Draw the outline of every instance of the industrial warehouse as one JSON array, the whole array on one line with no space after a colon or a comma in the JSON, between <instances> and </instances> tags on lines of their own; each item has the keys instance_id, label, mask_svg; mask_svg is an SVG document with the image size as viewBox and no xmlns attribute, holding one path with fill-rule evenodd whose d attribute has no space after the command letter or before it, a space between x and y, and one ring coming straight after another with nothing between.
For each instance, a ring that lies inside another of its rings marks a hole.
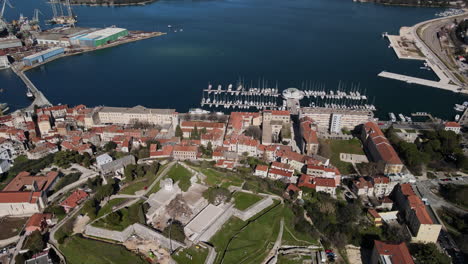
<instances>
[{"instance_id":1,"label":"industrial warehouse","mask_svg":"<svg viewBox=\"0 0 468 264\"><path fill-rule=\"evenodd\" d=\"M65 28L57 28L40 33L36 40L39 45L51 45L64 47L68 47L72 46L77 47L90 47L90 48L102 46L118 39L130 35L127 29L112 27L102 29L92 28L88 28L69 27Z\"/></svg>"}]
</instances>

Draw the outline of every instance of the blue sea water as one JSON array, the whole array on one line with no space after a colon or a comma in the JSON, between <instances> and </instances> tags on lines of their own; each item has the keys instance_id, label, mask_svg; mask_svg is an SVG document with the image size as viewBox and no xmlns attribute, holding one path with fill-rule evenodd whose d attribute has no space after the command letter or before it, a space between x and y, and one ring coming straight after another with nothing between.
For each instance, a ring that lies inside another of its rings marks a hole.
<instances>
[{"instance_id":1,"label":"blue sea water","mask_svg":"<svg viewBox=\"0 0 468 264\"><path fill-rule=\"evenodd\" d=\"M169 32L164 36L76 56L62 58L27 72L30 78L52 103L120 106L141 105L160 108L175 108L180 112L199 106L202 91L209 83L226 85L235 82L239 77L256 82L260 77L278 83L280 88L299 87L303 81L308 80L323 83L330 89L336 88L339 82L359 84L375 102L378 109L377 115L385 118L388 112L407 113L423 110L445 118L453 117L452 105L465 100L463 96L434 88L412 85L398 81L380 78L376 75L383 70L432 79L436 78L432 72L419 69L423 62L398 60L392 49L388 49L388 40L382 39L381 33L385 31L396 34L401 26L409 26L434 17L439 8L392 7L373 4L355 3L350 0L202 0L197 1L163 0L144 6L107 7L73 6L79 20L78 27L101 27L114 25L132 30L159 31L169 31L168 24L183 28L183 32ZM25 106L29 103L25 96L25 87L11 71L0 71L0 88L4 88L0 101L9 103L13 108ZM14 0L15 9L7 9L6 18L15 19L22 13L31 16L35 7L44 13L43 19L51 17L51 9L44 0Z\"/></svg>"}]
</instances>

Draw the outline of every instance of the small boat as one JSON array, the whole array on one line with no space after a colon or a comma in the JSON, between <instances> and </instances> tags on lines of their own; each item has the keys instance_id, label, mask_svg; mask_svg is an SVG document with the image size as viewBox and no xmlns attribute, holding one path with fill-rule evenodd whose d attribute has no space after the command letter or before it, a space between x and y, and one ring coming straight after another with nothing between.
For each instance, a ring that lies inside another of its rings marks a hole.
<instances>
[{"instance_id":1,"label":"small boat","mask_svg":"<svg viewBox=\"0 0 468 264\"><path fill-rule=\"evenodd\" d=\"M400 113L399 115L398 113L398 115L401 120L402 121L403 121L404 123L405 119L404 115Z\"/></svg>"},{"instance_id":2,"label":"small boat","mask_svg":"<svg viewBox=\"0 0 468 264\"><path fill-rule=\"evenodd\" d=\"M29 98L33 98L34 96L30 90L28 90L26 94L27 97Z\"/></svg>"},{"instance_id":3,"label":"small boat","mask_svg":"<svg viewBox=\"0 0 468 264\"><path fill-rule=\"evenodd\" d=\"M168 28L172 28L172 25L168 25Z\"/></svg>"},{"instance_id":4,"label":"small boat","mask_svg":"<svg viewBox=\"0 0 468 264\"><path fill-rule=\"evenodd\" d=\"M458 122L460 118L460 116L458 113L455 117L455 121L457 121Z\"/></svg>"}]
</instances>

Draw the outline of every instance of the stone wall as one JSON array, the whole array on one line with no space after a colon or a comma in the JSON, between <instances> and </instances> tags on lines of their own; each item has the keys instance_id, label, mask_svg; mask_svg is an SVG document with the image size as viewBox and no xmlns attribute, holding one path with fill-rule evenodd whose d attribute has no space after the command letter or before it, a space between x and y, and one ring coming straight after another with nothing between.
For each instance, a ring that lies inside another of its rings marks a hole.
<instances>
[{"instance_id":1,"label":"stone wall","mask_svg":"<svg viewBox=\"0 0 468 264\"><path fill-rule=\"evenodd\" d=\"M171 244L171 241L160 233L150 228L136 222L135 224L128 226L125 230L121 231L117 231L109 230L92 226L88 224L85 231L86 236L87 235L107 239L116 241L124 243L131 235L135 234L143 239L150 240L154 240L158 242L162 247L166 248L170 248ZM172 248L173 250L180 247L185 247L185 245L177 241L172 240Z\"/></svg>"},{"instance_id":2,"label":"stone wall","mask_svg":"<svg viewBox=\"0 0 468 264\"><path fill-rule=\"evenodd\" d=\"M234 215L244 221L245 221L249 219L260 212L273 204L273 199L268 196L263 199L245 210L245 211L236 210L234 211Z\"/></svg>"}]
</instances>

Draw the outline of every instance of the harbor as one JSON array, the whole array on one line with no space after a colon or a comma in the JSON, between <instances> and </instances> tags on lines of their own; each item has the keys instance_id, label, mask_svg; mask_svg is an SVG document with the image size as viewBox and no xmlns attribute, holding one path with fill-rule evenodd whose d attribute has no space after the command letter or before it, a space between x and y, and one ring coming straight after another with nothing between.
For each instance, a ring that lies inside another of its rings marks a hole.
<instances>
[{"instance_id":1,"label":"harbor","mask_svg":"<svg viewBox=\"0 0 468 264\"><path fill-rule=\"evenodd\" d=\"M11 69L24 84L26 88L24 94L34 101L25 110L32 111L35 106L47 106L51 104L45 96L31 81L24 72L46 64L63 57L72 56L117 46L128 43L164 35L166 33L160 32L132 31L114 26L103 28L93 28L77 27L77 18L72 9L69 0L63 1L53 0L48 3L53 11L53 17L45 22L53 26L45 30L41 29L39 17L42 12L38 9L34 9L33 17L29 19L21 14L18 20L6 21L5 16L7 6L13 10L14 6L7 0L0 0L0 70ZM9 108L7 104L2 104L1 110L4 114Z\"/></svg>"},{"instance_id":2,"label":"harbor","mask_svg":"<svg viewBox=\"0 0 468 264\"><path fill-rule=\"evenodd\" d=\"M353 110L364 110L375 111L376 109L373 103L368 103L368 97L360 89L358 85L353 85L348 89L340 82L336 90L327 89L323 84L311 82L303 82L302 89L292 88L284 89L280 94L277 82L273 88L269 86L267 81L262 80L255 86L251 83L247 88L243 82L239 81L236 86L229 84L225 90L220 83L215 89L212 84L208 85L207 89L203 89L201 103L202 107L206 106L216 108L232 109L281 110L288 110L295 113L301 104L302 99L302 106L317 108Z\"/></svg>"},{"instance_id":3,"label":"harbor","mask_svg":"<svg viewBox=\"0 0 468 264\"><path fill-rule=\"evenodd\" d=\"M468 94L463 78L459 72L451 66L447 66L447 63L439 57L440 53L438 54L432 50L436 46L442 50L442 38L439 31L442 25L451 19L463 18L466 14L463 10L455 9L445 11L436 14L438 18L427 21L421 22L411 27L402 27L398 36L390 35L386 32L382 33L382 37L386 38L390 41L389 48L392 48L399 59L424 60L424 66L420 69L425 69L432 70L439 79L439 81L428 80L384 71L378 74L379 77L389 78L406 82L411 84L415 84L442 89L457 93ZM448 54L447 60L452 60Z\"/></svg>"}]
</instances>

